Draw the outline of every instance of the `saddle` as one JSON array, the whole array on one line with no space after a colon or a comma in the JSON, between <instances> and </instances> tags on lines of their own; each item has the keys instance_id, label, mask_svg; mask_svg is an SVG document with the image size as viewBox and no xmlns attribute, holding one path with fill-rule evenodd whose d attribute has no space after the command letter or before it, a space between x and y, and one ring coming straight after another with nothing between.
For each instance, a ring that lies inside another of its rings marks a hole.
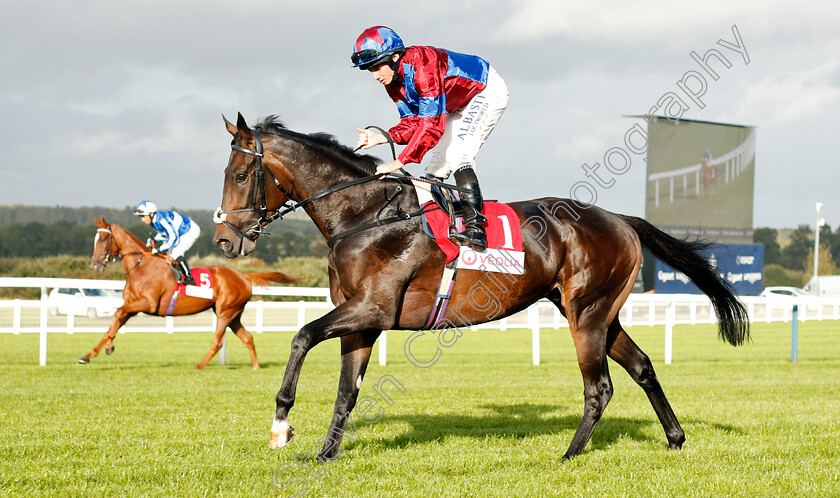
<instances>
[{"instance_id":1,"label":"saddle","mask_svg":"<svg viewBox=\"0 0 840 498\"><path fill-rule=\"evenodd\" d=\"M433 203L449 217L449 228L450 232L461 232L464 228L463 224L464 212L459 193L457 190L436 184L431 184L429 190ZM421 220L424 232L430 237L435 238L434 230L430 226L427 216L424 215ZM485 203L492 204L498 202L493 200L486 200ZM424 210L428 209L430 203L426 202ZM481 213L484 214L484 208Z\"/></svg>"},{"instance_id":2,"label":"saddle","mask_svg":"<svg viewBox=\"0 0 840 498\"><path fill-rule=\"evenodd\" d=\"M438 185L432 184L430 192L434 201L444 212L448 213L453 224L454 224L456 217L463 217L463 209L458 192L449 188L442 188Z\"/></svg>"}]
</instances>

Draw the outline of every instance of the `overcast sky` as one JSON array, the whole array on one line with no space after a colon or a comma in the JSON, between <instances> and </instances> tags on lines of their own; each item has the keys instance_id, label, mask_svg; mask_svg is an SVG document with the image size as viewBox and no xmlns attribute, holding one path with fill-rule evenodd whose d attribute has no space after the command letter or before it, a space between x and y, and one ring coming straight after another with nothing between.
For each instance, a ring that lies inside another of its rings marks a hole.
<instances>
[{"instance_id":1,"label":"overcast sky","mask_svg":"<svg viewBox=\"0 0 840 498\"><path fill-rule=\"evenodd\" d=\"M815 223L815 201L824 202L822 214L834 229L840 222L840 160L835 153L840 135L840 12L837 2L704 1L594 2L553 0L381 2L250 0L132 0L6 2L0 22L0 204L126 207L148 198L162 207L213 209L221 202L222 172L228 159L230 139L220 114L234 120L238 111L250 122L277 113L289 128L305 132L326 131L350 146L356 142L355 127L374 124L388 128L397 121L396 109L369 73L350 68L349 58L355 38L367 26L382 24L394 28L407 44L426 44L483 56L505 78L511 94L508 109L478 158L478 172L486 197L508 201L547 196L569 197L571 185L587 179L580 165L602 163L606 151L624 144L624 134L639 121L623 116L647 113L665 93L680 91L676 82L699 67L689 54L717 49L732 66L710 62L720 78L709 78L700 104L686 98L685 118L757 126L757 142L754 226L783 228ZM598 189L596 204L613 211L644 217L645 164L638 155L610 189ZM746 53L738 53L735 25ZM386 147L374 151L385 159Z\"/></svg>"}]
</instances>

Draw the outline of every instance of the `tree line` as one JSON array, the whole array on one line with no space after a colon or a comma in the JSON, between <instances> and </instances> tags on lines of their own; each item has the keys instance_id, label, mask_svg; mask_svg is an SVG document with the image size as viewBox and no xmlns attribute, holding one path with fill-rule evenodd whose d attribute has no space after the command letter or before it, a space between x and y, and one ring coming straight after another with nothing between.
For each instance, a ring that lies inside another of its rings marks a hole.
<instances>
[{"instance_id":1,"label":"tree line","mask_svg":"<svg viewBox=\"0 0 840 498\"><path fill-rule=\"evenodd\" d=\"M0 206L0 258L39 258L57 255L90 256L96 231L93 218L103 216L110 222L119 224L144 241L155 233L154 229L142 223L133 213L133 206L120 209L108 208L82 208L27 206ZM298 257L325 257L328 253L328 248L321 234L305 214L296 213L271 225L269 231L273 235L262 235L253 256L264 261L274 262L281 258ZM220 253L211 241L216 226L212 220L212 213L208 211L174 209L195 221L201 229L201 235L188 253L188 257L201 257Z\"/></svg>"},{"instance_id":2,"label":"tree line","mask_svg":"<svg viewBox=\"0 0 840 498\"><path fill-rule=\"evenodd\" d=\"M764 244L764 260L765 286L778 285L804 286L814 273L814 231L809 225L799 225L791 234L786 244L782 247L779 241L779 233L777 229L769 228L758 228L754 230L753 242ZM836 262L840 260L840 226L834 232L829 225L825 225L820 228L819 236L818 275L833 275L838 273Z\"/></svg>"},{"instance_id":3,"label":"tree line","mask_svg":"<svg viewBox=\"0 0 840 498\"><path fill-rule=\"evenodd\" d=\"M108 221L119 224L143 240L154 234L154 230L133 216L133 206L124 208L0 205L0 258L40 258L58 255L90 257L95 233L94 216L104 216ZM788 285L803 286L813 271L814 230L808 225L801 225L792 232L783 248L779 238L779 230L772 228L758 228L754 230L753 242L764 244L765 272L765 285ZM329 251L322 235L304 213L293 213L269 226L270 235L263 235L254 254L255 258L270 263L286 258L301 257L325 258ZM212 242L215 225L210 211L183 209L175 209L198 223L202 230L201 235L188 254L188 258L213 256L220 254ZM835 262L840 261L840 227L833 231L829 225L820 228L819 274L826 275L838 273Z\"/></svg>"}]
</instances>

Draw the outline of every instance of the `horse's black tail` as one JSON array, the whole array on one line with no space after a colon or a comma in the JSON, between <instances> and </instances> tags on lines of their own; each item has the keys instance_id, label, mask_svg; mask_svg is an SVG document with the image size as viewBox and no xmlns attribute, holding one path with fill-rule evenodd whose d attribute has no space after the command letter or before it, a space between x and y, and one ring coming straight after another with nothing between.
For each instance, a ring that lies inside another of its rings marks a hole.
<instances>
[{"instance_id":1,"label":"horse's black tail","mask_svg":"<svg viewBox=\"0 0 840 498\"><path fill-rule=\"evenodd\" d=\"M620 215L623 220L631 226L638 235L642 244L648 248L658 258L676 270L683 272L705 294L709 297L718 317L720 337L735 346L743 344L750 336L750 326L748 313L743 304L736 296L733 287L722 278L716 268L696 251L706 249L711 244L700 241L686 241L675 238L660 230L641 218Z\"/></svg>"}]
</instances>

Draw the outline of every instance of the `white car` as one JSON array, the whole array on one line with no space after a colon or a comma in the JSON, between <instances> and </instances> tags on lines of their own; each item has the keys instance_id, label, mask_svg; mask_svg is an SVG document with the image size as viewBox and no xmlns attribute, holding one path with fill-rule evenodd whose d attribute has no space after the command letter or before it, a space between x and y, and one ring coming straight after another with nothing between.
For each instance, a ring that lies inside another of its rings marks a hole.
<instances>
[{"instance_id":1,"label":"white car","mask_svg":"<svg viewBox=\"0 0 840 498\"><path fill-rule=\"evenodd\" d=\"M794 287L784 286L772 286L764 289L759 295L762 297L787 297L791 298L798 297L812 297L802 289Z\"/></svg>"},{"instance_id":2,"label":"white car","mask_svg":"<svg viewBox=\"0 0 840 498\"><path fill-rule=\"evenodd\" d=\"M72 314L76 316L86 316L90 318L113 316L115 310L124 304L121 291L102 289L64 288L55 288L49 293L47 301L49 313L54 316L60 314Z\"/></svg>"},{"instance_id":3,"label":"white car","mask_svg":"<svg viewBox=\"0 0 840 498\"><path fill-rule=\"evenodd\" d=\"M800 288L785 286L772 286L764 289L758 296L770 298L773 302L788 302L797 304L806 305L808 310L817 310L820 299L806 292Z\"/></svg>"}]
</instances>

